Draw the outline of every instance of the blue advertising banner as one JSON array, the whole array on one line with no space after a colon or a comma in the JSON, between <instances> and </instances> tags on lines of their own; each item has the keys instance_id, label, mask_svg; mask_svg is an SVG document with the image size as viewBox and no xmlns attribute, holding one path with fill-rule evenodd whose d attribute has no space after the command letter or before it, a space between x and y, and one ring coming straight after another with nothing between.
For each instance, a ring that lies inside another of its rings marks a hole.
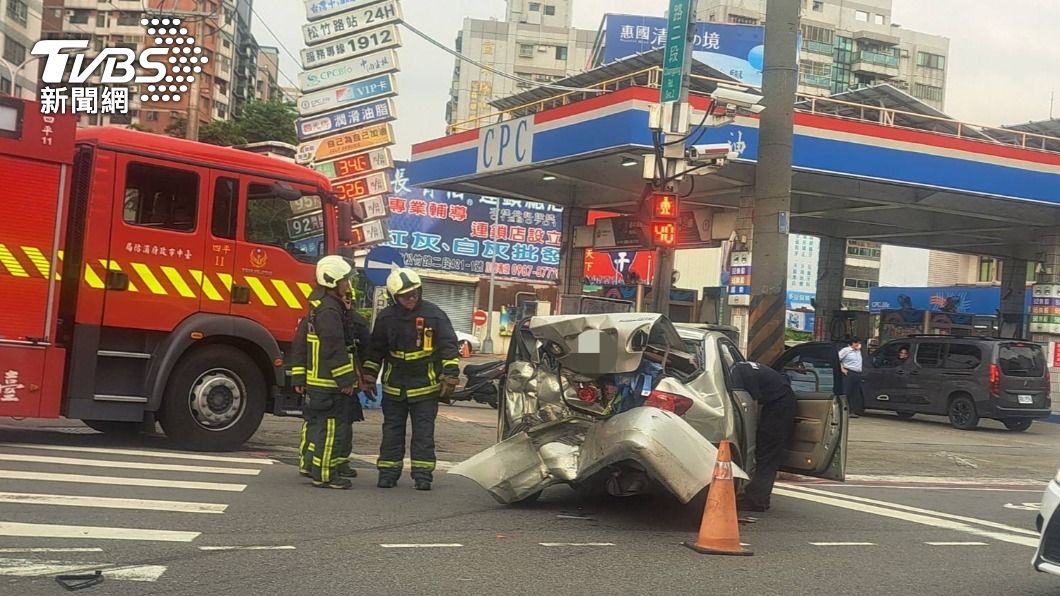
<instances>
[{"instance_id":1,"label":"blue advertising banner","mask_svg":"<svg viewBox=\"0 0 1060 596\"><path fill-rule=\"evenodd\" d=\"M814 331L815 319L815 313L789 310L786 313L786 324L787 328L803 332L811 333Z\"/></svg>"},{"instance_id":2,"label":"blue advertising banner","mask_svg":"<svg viewBox=\"0 0 1060 596\"><path fill-rule=\"evenodd\" d=\"M764 61L764 26L709 23L698 23L693 48L693 58L748 85L761 86ZM665 18L630 15L608 14L604 18L605 37L601 64L607 64L632 55L666 47L667 23Z\"/></svg>"},{"instance_id":3,"label":"blue advertising banner","mask_svg":"<svg viewBox=\"0 0 1060 596\"><path fill-rule=\"evenodd\" d=\"M496 198L464 193L410 187L406 172L407 163L399 162L395 166L389 203L390 215L388 219L389 239L386 245L399 250L409 267L476 276L489 275L494 254L497 258L497 277L539 283L553 283L558 280L563 208L549 203ZM493 224L495 214L498 219L497 226Z\"/></svg>"},{"instance_id":4,"label":"blue advertising banner","mask_svg":"<svg viewBox=\"0 0 1060 596\"><path fill-rule=\"evenodd\" d=\"M873 313L878 313L882 310L914 309L953 313L963 313L988 316L996 315L1001 303L1001 289L996 287L877 287L870 289L869 310ZM1024 313L1029 311L1032 293L1029 289L1026 294Z\"/></svg>"},{"instance_id":5,"label":"blue advertising banner","mask_svg":"<svg viewBox=\"0 0 1060 596\"><path fill-rule=\"evenodd\" d=\"M812 301L815 297L815 293L792 291L786 291L786 308L790 310L803 308L812 309Z\"/></svg>"},{"instance_id":6,"label":"blue advertising banner","mask_svg":"<svg viewBox=\"0 0 1060 596\"><path fill-rule=\"evenodd\" d=\"M309 139L336 133L366 125L389 121L394 118L393 102L389 98L376 101L305 118L299 118L296 122L296 131L299 141L303 142Z\"/></svg>"}]
</instances>

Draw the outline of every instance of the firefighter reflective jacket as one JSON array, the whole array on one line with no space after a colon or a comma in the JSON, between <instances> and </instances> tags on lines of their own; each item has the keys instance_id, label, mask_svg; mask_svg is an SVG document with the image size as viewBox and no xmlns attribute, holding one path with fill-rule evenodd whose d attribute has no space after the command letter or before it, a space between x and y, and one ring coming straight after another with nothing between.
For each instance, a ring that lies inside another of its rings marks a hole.
<instances>
[{"instance_id":1,"label":"firefighter reflective jacket","mask_svg":"<svg viewBox=\"0 0 1060 596\"><path fill-rule=\"evenodd\" d=\"M348 321L348 312L342 301L320 288L316 288L309 297L310 311L299 323L293 343L292 344L290 362L293 386L306 386L326 391L359 384L352 348L354 344L351 336L352 326Z\"/></svg>"},{"instance_id":2,"label":"firefighter reflective jacket","mask_svg":"<svg viewBox=\"0 0 1060 596\"><path fill-rule=\"evenodd\" d=\"M448 316L436 305L421 299L414 310L408 311L398 305L391 305L379 314L375 323L364 367L368 374L378 375L382 382L384 392L387 396L402 399L438 398L441 389L440 379L442 375L459 376L459 358L457 337Z\"/></svg>"}]
</instances>

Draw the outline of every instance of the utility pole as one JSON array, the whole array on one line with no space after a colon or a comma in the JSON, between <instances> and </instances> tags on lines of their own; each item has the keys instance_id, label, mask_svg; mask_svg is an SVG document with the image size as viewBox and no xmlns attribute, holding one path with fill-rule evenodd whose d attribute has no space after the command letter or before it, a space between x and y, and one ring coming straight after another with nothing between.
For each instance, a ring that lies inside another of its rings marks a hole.
<instances>
[{"instance_id":1,"label":"utility pole","mask_svg":"<svg viewBox=\"0 0 1060 596\"><path fill-rule=\"evenodd\" d=\"M752 248L753 262L748 343L749 358L759 362L772 362L784 350L787 264L791 192L794 102L797 90L797 39L800 23L800 2L796 0L767 0L763 84L763 103L766 108L760 119L760 141L756 171Z\"/></svg>"},{"instance_id":2,"label":"utility pole","mask_svg":"<svg viewBox=\"0 0 1060 596\"><path fill-rule=\"evenodd\" d=\"M688 118L689 110L688 97L692 50L696 29L696 14L698 0L669 0L667 40L663 57L663 74L660 92L660 103L664 146L662 164L656 167L656 176L653 181L656 190L670 192L674 190L677 176L683 172L685 153L685 138L688 133ZM656 251L656 267L653 282L653 311L668 316L674 268L675 250L671 247L658 247Z\"/></svg>"},{"instance_id":3,"label":"utility pole","mask_svg":"<svg viewBox=\"0 0 1060 596\"><path fill-rule=\"evenodd\" d=\"M189 88L190 94L188 101L188 110L186 118L186 138L194 141L198 141L199 134L200 90L200 81L205 73L205 69L203 73L193 73L194 78ZM201 39L196 29L191 27L191 23L187 22L188 28L192 36L199 40Z\"/></svg>"},{"instance_id":4,"label":"utility pole","mask_svg":"<svg viewBox=\"0 0 1060 596\"><path fill-rule=\"evenodd\" d=\"M493 239L494 243L492 254L489 280L488 307L486 329L486 336L483 342L483 353L488 354L493 354L493 328L492 324L494 307L496 277L497 259L496 232L499 222L499 215L501 208L501 199L497 197L494 211L493 224L490 235Z\"/></svg>"}]
</instances>

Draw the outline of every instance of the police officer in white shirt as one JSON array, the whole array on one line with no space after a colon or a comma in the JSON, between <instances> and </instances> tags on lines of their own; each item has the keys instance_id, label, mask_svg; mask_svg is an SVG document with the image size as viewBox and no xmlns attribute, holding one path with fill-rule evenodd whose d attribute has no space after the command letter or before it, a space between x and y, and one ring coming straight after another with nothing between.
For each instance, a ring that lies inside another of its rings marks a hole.
<instances>
[{"instance_id":1,"label":"police officer in white shirt","mask_svg":"<svg viewBox=\"0 0 1060 596\"><path fill-rule=\"evenodd\" d=\"M844 383L844 392L847 397L852 419L858 417L864 412L864 399L862 391L862 380L863 360L861 351L862 343L860 339L854 338L849 341L848 347L843 348L838 354L842 372L845 376Z\"/></svg>"}]
</instances>

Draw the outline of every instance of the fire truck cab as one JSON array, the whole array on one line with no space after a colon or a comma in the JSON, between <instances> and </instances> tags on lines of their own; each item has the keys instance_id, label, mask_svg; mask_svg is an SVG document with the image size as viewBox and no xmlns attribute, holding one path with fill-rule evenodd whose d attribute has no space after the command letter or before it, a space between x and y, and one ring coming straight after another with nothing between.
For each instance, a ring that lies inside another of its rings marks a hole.
<instances>
[{"instance_id":1,"label":"fire truck cab","mask_svg":"<svg viewBox=\"0 0 1060 596\"><path fill-rule=\"evenodd\" d=\"M183 447L202 450L233 450L250 438L285 387L283 357L313 286L315 261L338 250L337 209L327 178L317 172L277 158L121 128L101 127L76 129L72 117L41 115L39 103L0 97L0 179L7 189L0 201L0 335L0 417L71 417L104 432L135 432L157 418L166 434Z\"/></svg>"}]
</instances>

